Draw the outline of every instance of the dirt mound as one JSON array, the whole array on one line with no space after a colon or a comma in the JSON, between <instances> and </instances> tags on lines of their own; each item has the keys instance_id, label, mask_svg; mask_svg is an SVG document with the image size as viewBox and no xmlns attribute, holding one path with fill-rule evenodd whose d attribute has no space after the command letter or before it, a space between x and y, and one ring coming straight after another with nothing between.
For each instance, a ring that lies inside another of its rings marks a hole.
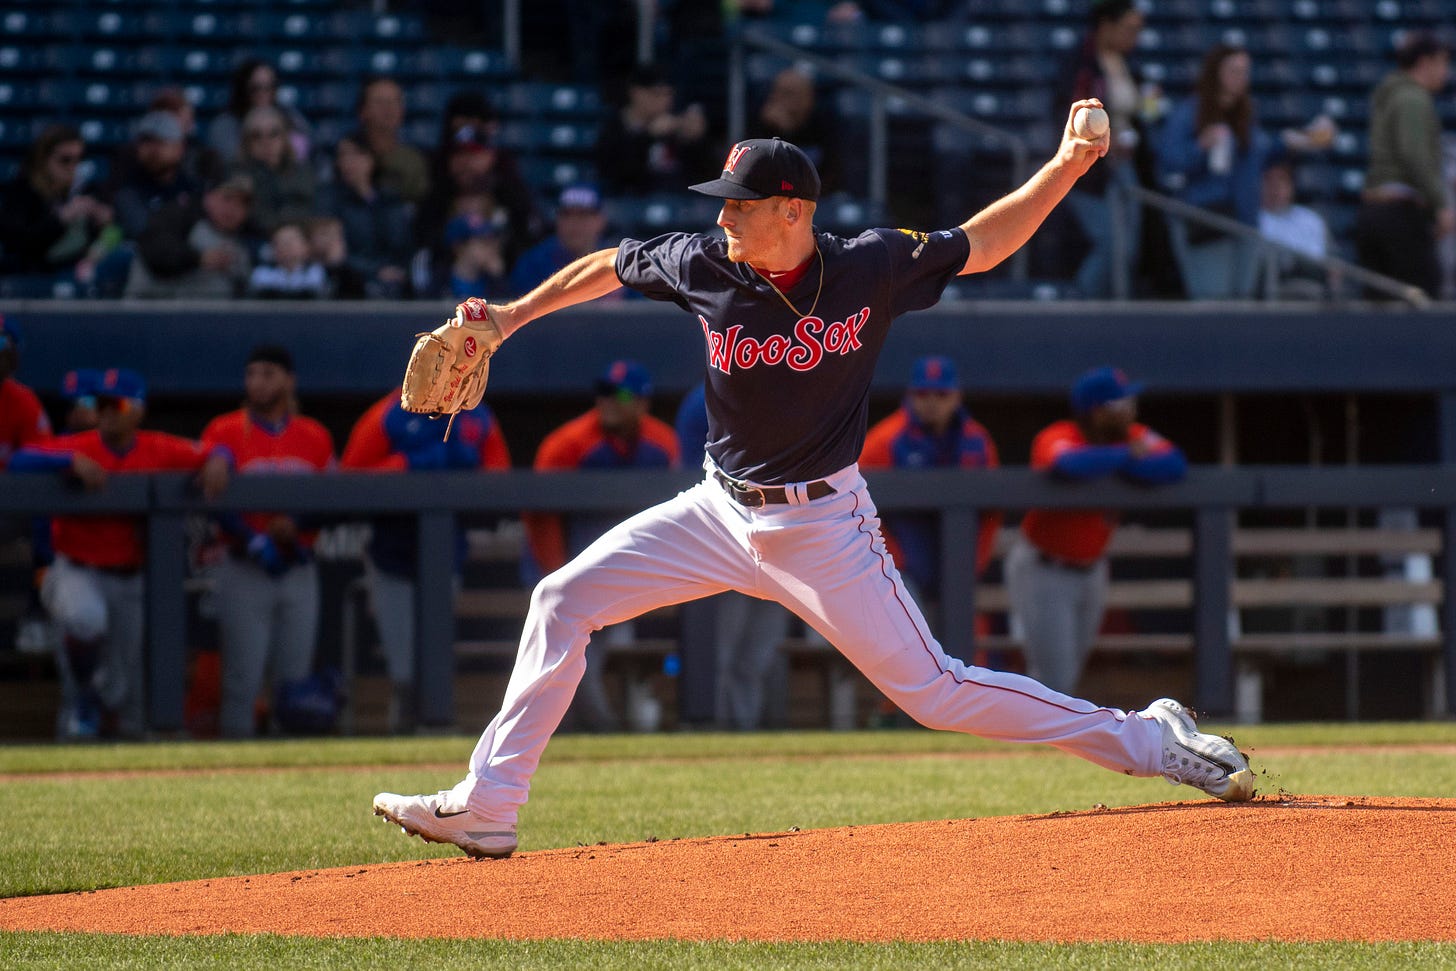
<instances>
[{"instance_id":1,"label":"dirt mound","mask_svg":"<svg viewBox=\"0 0 1456 971\"><path fill-rule=\"evenodd\" d=\"M637 939L886 940L1006 939L1059 941L1320 940L1456 940L1456 800L1286 796L1246 804L1174 803L1047 815L943 821L572 848L525 853L504 861L437 860L199 881L0 901L0 928L139 933L269 932L327 936Z\"/></svg>"}]
</instances>

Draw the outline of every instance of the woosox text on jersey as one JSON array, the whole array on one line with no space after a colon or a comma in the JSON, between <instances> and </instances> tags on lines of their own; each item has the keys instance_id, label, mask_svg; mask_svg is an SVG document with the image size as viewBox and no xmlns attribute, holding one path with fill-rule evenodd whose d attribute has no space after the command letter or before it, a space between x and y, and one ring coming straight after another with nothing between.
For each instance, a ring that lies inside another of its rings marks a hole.
<instances>
[{"instance_id":1,"label":"woosox text on jersey","mask_svg":"<svg viewBox=\"0 0 1456 971\"><path fill-rule=\"evenodd\" d=\"M708 346L710 366L728 375L735 365L741 369L749 369L761 362L768 365L785 364L795 371L809 371L818 366L826 353L847 354L863 347L858 335L870 318L870 307L865 307L845 320L826 324L822 318L811 316L801 317L794 327L792 338L781 334L772 335L762 341L741 335L743 325L732 325L722 332L714 331L705 317L698 315Z\"/></svg>"}]
</instances>

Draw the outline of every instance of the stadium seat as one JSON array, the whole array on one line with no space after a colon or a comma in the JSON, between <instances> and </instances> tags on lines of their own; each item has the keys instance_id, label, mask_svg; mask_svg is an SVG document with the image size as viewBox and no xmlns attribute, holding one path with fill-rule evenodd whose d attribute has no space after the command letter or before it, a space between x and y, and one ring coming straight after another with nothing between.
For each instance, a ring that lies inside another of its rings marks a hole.
<instances>
[{"instance_id":1,"label":"stadium seat","mask_svg":"<svg viewBox=\"0 0 1456 971\"><path fill-rule=\"evenodd\" d=\"M9 10L0 15L0 28L7 39L67 37L73 33L74 27L70 12L40 8L31 8L23 10Z\"/></svg>"},{"instance_id":2,"label":"stadium seat","mask_svg":"<svg viewBox=\"0 0 1456 971\"><path fill-rule=\"evenodd\" d=\"M595 86L525 81L505 85L498 106L505 114L531 118L594 119L600 116L602 109L600 91Z\"/></svg>"}]
</instances>

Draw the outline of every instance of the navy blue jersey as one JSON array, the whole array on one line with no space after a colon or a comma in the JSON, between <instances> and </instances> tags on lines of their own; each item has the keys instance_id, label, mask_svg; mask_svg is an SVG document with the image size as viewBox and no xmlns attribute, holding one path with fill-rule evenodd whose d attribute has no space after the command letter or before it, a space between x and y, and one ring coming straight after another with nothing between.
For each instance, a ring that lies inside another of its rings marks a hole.
<instances>
[{"instance_id":1,"label":"navy blue jersey","mask_svg":"<svg viewBox=\"0 0 1456 971\"><path fill-rule=\"evenodd\" d=\"M622 283L654 299L674 302L694 316L704 335L707 370L708 455L727 474L762 484L812 481L856 462L864 442L870 383L891 322L899 314L932 306L969 257L969 240L959 228L927 234L893 229L871 229L852 240L817 232L816 241L821 258L783 298L752 267L730 261L722 238L673 232L647 241L623 240L617 253L616 270Z\"/></svg>"}]
</instances>

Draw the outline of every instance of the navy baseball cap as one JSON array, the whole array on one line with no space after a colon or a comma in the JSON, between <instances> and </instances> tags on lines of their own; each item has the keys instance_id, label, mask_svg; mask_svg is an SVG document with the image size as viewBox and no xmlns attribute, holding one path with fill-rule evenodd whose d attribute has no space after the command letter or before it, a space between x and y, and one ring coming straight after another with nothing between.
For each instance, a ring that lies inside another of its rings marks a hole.
<instances>
[{"instance_id":1,"label":"navy baseball cap","mask_svg":"<svg viewBox=\"0 0 1456 971\"><path fill-rule=\"evenodd\" d=\"M557 205L558 211L585 211L596 212L601 210L602 206L601 194L594 186L587 184L575 184L566 187L560 194Z\"/></svg>"},{"instance_id":2,"label":"navy baseball cap","mask_svg":"<svg viewBox=\"0 0 1456 971\"><path fill-rule=\"evenodd\" d=\"M1071 406L1074 413L1081 415L1103 405L1140 394L1144 384L1131 382L1121 370L1108 366L1088 370L1076 380L1071 392Z\"/></svg>"},{"instance_id":3,"label":"navy baseball cap","mask_svg":"<svg viewBox=\"0 0 1456 971\"><path fill-rule=\"evenodd\" d=\"M623 393L636 397L649 397L653 390L650 374L644 366L634 361L626 360L618 360L611 363L596 383L596 395L605 397Z\"/></svg>"},{"instance_id":4,"label":"navy baseball cap","mask_svg":"<svg viewBox=\"0 0 1456 971\"><path fill-rule=\"evenodd\" d=\"M959 390L960 386L956 366L952 360L944 356L933 355L920 358L914 364L909 385L910 390L929 390L944 391Z\"/></svg>"},{"instance_id":5,"label":"navy baseball cap","mask_svg":"<svg viewBox=\"0 0 1456 971\"><path fill-rule=\"evenodd\" d=\"M800 148L779 138L766 139L748 139L737 143L728 153L720 179L688 186L691 191L718 198L740 200L762 199L778 196L817 200L821 189L820 179L814 164Z\"/></svg>"},{"instance_id":6,"label":"navy baseball cap","mask_svg":"<svg viewBox=\"0 0 1456 971\"><path fill-rule=\"evenodd\" d=\"M75 401L96 396L102 384L102 371L92 368L81 368L68 371L63 376L61 384L61 393L64 398L71 401Z\"/></svg>"},{"instance_id":7,"label":"navy baseball cap","mask_svg":"<svg viewBox=\"0 0 1456 971\"><path fill-rule=\"evenodd\" d=\"M111 368L102 372L100 381L94 392L97 397L118 399L123 398L144 402L146 395L145 382L139 373L133 370L124 368Z\"/></svg>"}]
</instances>

